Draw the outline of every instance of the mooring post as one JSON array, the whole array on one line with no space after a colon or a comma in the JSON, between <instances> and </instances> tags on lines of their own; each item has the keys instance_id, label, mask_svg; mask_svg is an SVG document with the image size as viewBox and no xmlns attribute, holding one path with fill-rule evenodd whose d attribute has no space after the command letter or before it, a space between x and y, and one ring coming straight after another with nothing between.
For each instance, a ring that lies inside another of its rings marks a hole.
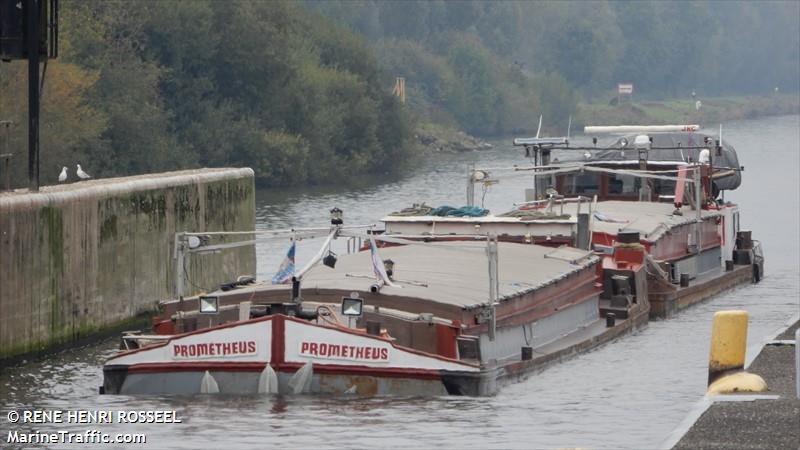
<instances>
[{"instance_id":1,"label":"mooring post","mask_svg":"<svg viewBox=\"0 0 800 450\"><path fill-rule=\"evenodd\" d=\"M760 376L746 372L744 368L747 337L748 313L742 310L717 311L713 317L709 359L708 385L707 394L715 395L739 392L763 392L767 390L767 386L764 380Z\"/></svg>"},{"instance_id":2,"label":"mooring post","mask_svg":"<svg viewBox=\"0 0 800 450\"><path fill-rule=\"evenodd\" d=\"M748 312L740 310L715 312L713 318L710 351L709 356L709 372L708 381L709 385L726 373L733 371L739 371L744 369L748 321Z\"/></svg>"}]
</instances>

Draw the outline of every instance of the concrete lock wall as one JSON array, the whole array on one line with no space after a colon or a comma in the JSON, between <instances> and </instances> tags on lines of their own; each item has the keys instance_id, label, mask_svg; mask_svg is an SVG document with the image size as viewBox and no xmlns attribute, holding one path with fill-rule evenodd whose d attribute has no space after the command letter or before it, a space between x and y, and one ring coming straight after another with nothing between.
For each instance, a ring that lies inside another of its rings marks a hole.
<instances>
[{"instance_id":1,"label":"concrete lock wall","mask_svg":"<svg viewBox=\"0 0 800 450\"><path fill-rule=\"evenodd\" d=\"M154 310L159 300L174 297L174 234L179 231L249 231L255 227L255 191L252 169L202 169L122 178L95 180L42 188L39 193L0 193L0 365L9 358L65 344L126 323L139 314ZM189 256L185 292L193 294L245 274L254 275L256 271L255 249L253 245L210 254ZM224 241L252 239L246 236Z\"/></svg>"}]
</instances>

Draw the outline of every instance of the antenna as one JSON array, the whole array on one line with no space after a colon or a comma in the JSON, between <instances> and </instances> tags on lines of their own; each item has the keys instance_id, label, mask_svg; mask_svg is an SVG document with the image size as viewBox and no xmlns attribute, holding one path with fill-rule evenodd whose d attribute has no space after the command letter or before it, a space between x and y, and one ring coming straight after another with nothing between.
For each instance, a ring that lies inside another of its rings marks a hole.
<instances>
[{"instance_id":1,"label":"antenna","mask_svg":"<svg viewBox=\"0 0 800 450\"><path fill-rule=\"evenodd\" d=\"M542 115L540 115L537 131L536 138L538 138L540 137L540 133L542 125Z\"/></svg>"},{"instance_id":2,"label":"antenna","mask_svg":"<svg viewBox=\"0 0 800 450\"><path fill-rule=\"evenodd\" d=\"M722 125L720 122L719 129L719 134L720 146L722 142Z\"/></svg>"},{"instance_id":3,"label":"antenna","mask_svg":"<svg viewBox=\"0 0 800 450\"><path fill-rule=\"evenodd\" d=\"M567 136L567 141L570 137L571 123L572 119L571 114L569 117L568 125Z\"/></svg>"}]
</instances>

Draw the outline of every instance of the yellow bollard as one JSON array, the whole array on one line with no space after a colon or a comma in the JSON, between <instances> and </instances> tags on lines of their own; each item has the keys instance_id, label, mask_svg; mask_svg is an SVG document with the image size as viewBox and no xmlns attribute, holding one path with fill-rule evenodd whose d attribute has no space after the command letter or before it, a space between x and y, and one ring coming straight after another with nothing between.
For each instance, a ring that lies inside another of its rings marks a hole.
<instances>
[{"instance_id":1,"label":"yellow bollard","mask_svg":"<svg viewBox=\"0 0 800 450\"><path fill-rule=\"evenodd\" d=\"M766 384L760 376L743 372L745 357L748 321L748 312L741 310L715 312L713 320L710 353L709 357L708 394L721 394L735 392L762 392L767 390Z\"/></svg>"},{"instance_id":2,"label":"yellow bollard","mask_svg":"<svg viewBox=\"0 0 800 450\"><path fill-rule=\"evenodd\" d=\"M727 371L742 370L744 366L748 323L748 312L740 310L720 311L715 313L713 319L709 360L709 385Z\"/></svg>"}]
</instances>

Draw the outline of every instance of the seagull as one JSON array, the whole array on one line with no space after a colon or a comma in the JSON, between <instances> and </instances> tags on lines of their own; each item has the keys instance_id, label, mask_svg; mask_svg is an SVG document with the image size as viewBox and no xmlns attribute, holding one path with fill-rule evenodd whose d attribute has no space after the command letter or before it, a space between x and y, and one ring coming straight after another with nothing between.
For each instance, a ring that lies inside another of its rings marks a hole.
<instances>
[{"instance_id":1,"label":"seagull","mask_svg":"<svg viewBox=\"0 0 800 450\"><path fill-rule=\"evenodd\" d=\"M89 173L84 172L80 165L81 164L77 164L77 168L76 172L77 176L81 179L88 179L92 177L88 174Z\"/></svg>"},{"instance_id":2,"label":"seagull","mask_svg":"<svg viewBox=\"0 0 800 450\"><path fill-rule=\"evenodd\" d=\"M58 179L58 181L63 183L64 182L67 180L68 176L68 170L66 166L63 166L59 176Z\"/></svg>"}]
</instances>

